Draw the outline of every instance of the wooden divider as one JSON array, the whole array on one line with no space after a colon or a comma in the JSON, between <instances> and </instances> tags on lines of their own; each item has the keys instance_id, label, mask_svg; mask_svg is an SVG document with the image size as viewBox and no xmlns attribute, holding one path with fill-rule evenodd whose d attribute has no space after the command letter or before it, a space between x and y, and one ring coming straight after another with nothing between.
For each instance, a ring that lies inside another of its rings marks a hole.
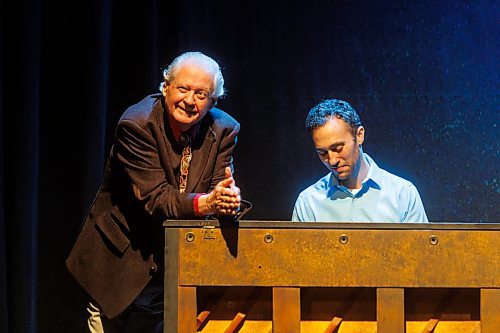
<instances>
[{"instance_id":1,"label":"wooden divider","mask_svg":"<svg viewBox=\"0 0 500 333\"><path fill-rule=\"evenodd\" d=\"M257 332L292 333L325 332L416 333L431 332L496 333L500 331L500 224L431 223L426 224L374 223L295 223L280 221L244 221L233 224L221 223L215 221L165 221L165 314L164 333L213 332Z\"/></svg>"},{"instance_id":2,"label":"wooden divider","mask_svg":"<svg viewBox=\"0 0 500 333\"><path fill-rule=\"evenodd\" d=\"M300 333L300 288L293 288L273 287L273 333Z\"/></svg>"},{"instance_id":3,"label":"wooden divider","mask_svg":"<svg viewBox=\"0 0 500 333\"><path fill-rule=\"evenodd\" d=\"M404 299L404 288L377 288L377 332L388 332L401 333L405 332L405 322Z\"/></svg>"}]
</instances>

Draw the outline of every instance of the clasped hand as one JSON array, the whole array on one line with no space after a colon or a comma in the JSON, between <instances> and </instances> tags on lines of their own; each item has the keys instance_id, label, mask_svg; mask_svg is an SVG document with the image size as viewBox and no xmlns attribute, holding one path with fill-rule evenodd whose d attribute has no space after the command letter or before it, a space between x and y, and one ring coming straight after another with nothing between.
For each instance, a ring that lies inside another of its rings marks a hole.
<instances>
[{"instance_id":1,"label":"clasped hand","mask_svg":"<svg viewBox=\"0 0 500 333\"><path fill-rule=\"evenodd\" d=\"M241 201L240 190L236 185L230 167L225 167L225 179L219 182L215 187L213 191L206 195L206 207L209 213L220 215L236 215L239 210Z\"/></svg>"}]
</instances>

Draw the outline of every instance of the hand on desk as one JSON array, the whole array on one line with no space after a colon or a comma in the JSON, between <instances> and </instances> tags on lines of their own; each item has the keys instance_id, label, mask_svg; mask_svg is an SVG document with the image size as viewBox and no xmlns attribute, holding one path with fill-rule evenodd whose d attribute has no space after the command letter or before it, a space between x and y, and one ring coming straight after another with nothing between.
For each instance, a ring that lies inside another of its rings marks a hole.
<instances>
[{"instance_id":1,"label":"hand on desk","mask_svg":"<svg viewBox=\"0 0 500 333\"><path fill-rule=\"evenodd\" d=\"M232 175L230 167L225 167L225 179L218 183L215 187L213 191L208 194L200 196L199 201L199 210L201 214L206 215L214 214L221 215L228 215L233 216L237 214L239 210L241 201L240 190L236 185Z\"/></svg>"}]
</instances>

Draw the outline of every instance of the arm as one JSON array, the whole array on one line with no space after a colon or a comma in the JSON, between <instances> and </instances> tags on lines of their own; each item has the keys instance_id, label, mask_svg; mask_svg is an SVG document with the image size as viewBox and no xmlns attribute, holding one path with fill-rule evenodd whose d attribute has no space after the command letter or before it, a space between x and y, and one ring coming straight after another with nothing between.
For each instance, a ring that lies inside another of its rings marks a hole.
<instances>
[{"instance_id":1,"label":"arm","mask_svg":"<svg viewBox=\"0 0 500 333\"><path fill-rule=\"evenodd\" d=\"M402 222L418 223L419 222L429 222L421 199L417 189L413 184L409 184L407 188L406 186L406 191L401 194L401 201L402 207L405 207L405 213Z\"/></svg>"},{"instance_id":2,"label":"arm","mask_svg":"<svg viewBox=\"0 0 500 333\"><path fill-rule=\"evenodd\" d=\"M237 136L241 127L238 123L234 128L229 128L225 130L222 134L222 139L218 148L218 154L213 173L213 176L211 181L210 190L213 190L218 183L226 178L225 168L230 167L232 175L234 173L233 160L232 155L234 150L237 143Z\"/></svg>"},{"instance_id":3,"label":"arm","mask_svg":"<svg viewBox=\"0 0 500 333\"><path fill-rule=\"evenodd\" d=\"M185 218L194 217L193 200L198 193L181 194L177 188L168 183L165 177L165 172L161 165L156 142L149 133L130 120L121 120L117 129L115 150L116 156L129 180L133 194L147 213L162 221L167 218ZM226 215L235 215L239 209L240 199L240 190L236 186L231 173L232 163L232 155L236 142L239 125L237 125L221 141L212 179L212 185L216 180L220 180L211 187L212 191L208 194L201 195L198 199L198 215L209 215L213 214Z\"/></svg>"},{"instance_id":4,"label":"arm","mask_svg":"<svg viewBox=\"0 0 500 333\"><path fill-rule=\"evenodd\" d=\"M291 221L298 222L302 221L301 212L300 213L300 208L295 205L293 211Z\"/></svg>"},{"instance_id":5,"label":"arm","mask_svg":"<svg viewBox=\"0 0 500 333\"><path fill-rule=\"evenodd\" d=\"M219 215L236 215L240 207L241 199L240 190L236 185L235 181L232 175L233 171L232 156L237 140L240 126L237 124L231 129L226 129L230 133L223 132L223 137L221 141L210 187L212 191L208 194L200 196L198 200L199 214L204 215L218 214Z\"/></svg>"},{"instance_id":6,"label":"arm","mask_svg":"<svg viewBox=\"0 0 500 333\"><path fill-rule=\"evenodd\" d=\"M121 120L118 125L116 135L116 142L114 148L114 156L130 184L126 184L130 191L147 213L161 221L168 218L186 218L194 216L193 201L195 194L182 194L173 185L168 183L165 176L165 172L161 165L156 142L150 134L132 121L128 120Z\"/></svg>"},{"instance_id":7,"label":"arm","mask_svg":"<svg viewBox=\"0 0 500 333\"><path fill-rule=\"evenodd\" d=\"M214 190L207 194L200 196L198 200L199 210L200 215L209 215L213 214L224 215L229 215L233 216L237 214L239 210L241 201L240 190L236 185L231 173L231 167L225 167L225 179L220 182L215 186Z\"/></svg>"},{"instance_id":8,"label":"arm","mask_svg":"<svg viewBox=\"0 0 500 333\"><path fill-rule=\"evenodd\" d=\"M291 220L297 222L315 221L315 218L313 213L310 208L310 207L304 198L303 194L301 193L298 197L294 206L294 207Z\"/></svg>"}]
</instances>

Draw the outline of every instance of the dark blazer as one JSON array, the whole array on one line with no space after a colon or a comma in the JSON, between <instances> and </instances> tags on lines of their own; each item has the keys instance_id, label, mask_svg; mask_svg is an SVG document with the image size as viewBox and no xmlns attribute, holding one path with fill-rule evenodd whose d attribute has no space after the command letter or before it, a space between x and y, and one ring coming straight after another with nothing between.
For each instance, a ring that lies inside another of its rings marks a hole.
<instances>
[{"instance_id":1,"label":"dark blazer","mask_svg":"<svg viewBox=\"0 0 500 333\"><path fill-rule=\"evenodd\" d=\"M162 223L167 219L194 219L193 199L196 193L208 193L224 176L224 168L232 165L232 155L239 130L239 123L226 113L214 107L201 120L192 145L192 158L190 166L186 194L178 192L178 179L172 161L178 161L181 151L171 132L162 94L148 96L126 110L120 119L116 130L115 141L110 153L102 184L84 222L73 248L66 262L67 268L81 286L101 307L105 315L110 318L115 317L131 304L155 274L161 274L163 270L164 237Z\"/></svg>"}]
</instances>

